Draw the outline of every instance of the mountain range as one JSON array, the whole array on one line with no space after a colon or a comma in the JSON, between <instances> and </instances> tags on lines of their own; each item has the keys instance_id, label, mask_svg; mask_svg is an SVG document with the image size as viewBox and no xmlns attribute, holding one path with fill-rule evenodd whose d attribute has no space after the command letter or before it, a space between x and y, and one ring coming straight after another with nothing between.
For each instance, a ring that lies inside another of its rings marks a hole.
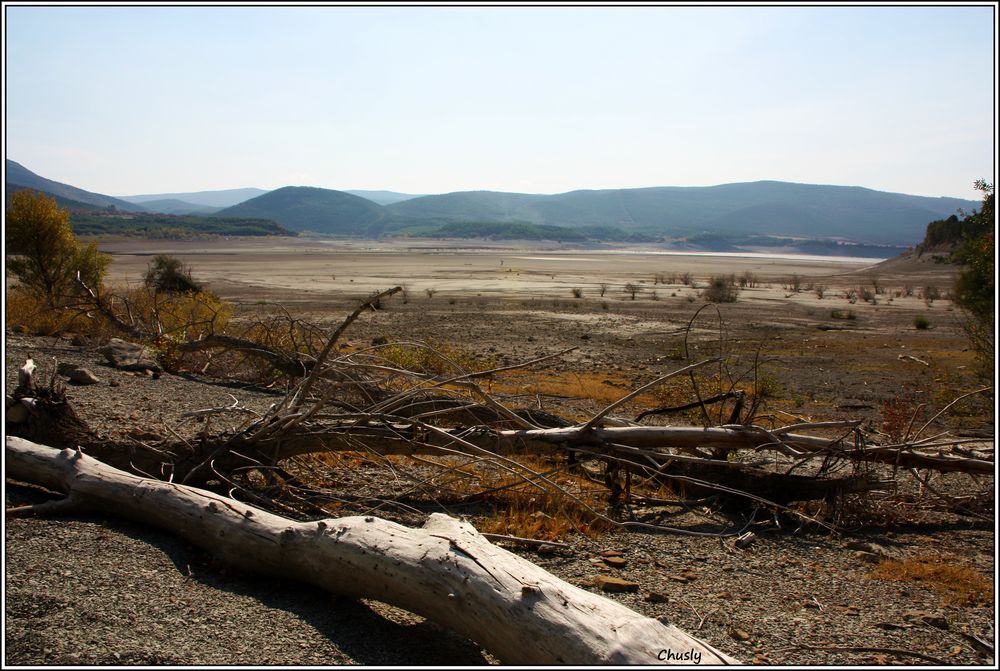
<instances>
[{"instance_id":1,"label":"mountain range","mask_svg":"<svg viewBox=\"0 0 1000 671\"><path fill-rule=\"evenodd\" d=\"M574 191L553 195L474 191L419 196L388 191L342 191L304 186L289 186L271 191L250 188L200 192L149 194L115 198L93 193L35 175L16 162L6 160L7 189L32 188L72 201L102 208L272 220L293 231L336 236L432 235L503 230L544 232L544 236L558 239L653 240L666 237L694 239L715 236L769 236L789 239L838 240L871 245L910 246L922 240L928 222L944 218L960 210L971 211L979 205L976 201L943 197L937 198L876 191L868 188L766 181L699 187L662 187Z\"/></svg>"}]
</instances>

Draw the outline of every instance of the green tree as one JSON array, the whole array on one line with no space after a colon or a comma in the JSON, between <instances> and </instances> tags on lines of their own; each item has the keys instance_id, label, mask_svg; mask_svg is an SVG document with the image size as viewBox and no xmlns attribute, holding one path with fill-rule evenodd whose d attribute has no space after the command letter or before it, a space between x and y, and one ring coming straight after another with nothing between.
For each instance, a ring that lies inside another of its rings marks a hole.
<instances>
[{"instance_id":1,"label":"green tree","mask_svg":"<svg viewBox=\"0 0 1000 671\"><path fill-rule=\"evenodd\" d=\"M995 246L994 229L995 221L994 198L994 185L978 179L975 183L976 188L983 193L983 202L980 209L964 216L963 222L967 232L965 239L952 256L953 260L963 266L956 280L953 294L955 303L967 314L966 330L978 355L984 365L984 372L991 377L993 372L995 333L994 328L995 306Z\"/></svg>"},{"instance_id":2,"label":"green tree","mask_svg":"<svg viewBox=\"0 0 1000 671\"><path fill-rule=\"evenodd\" d=\"M21 190L11 195L6 213L5 237L7 254L13 257L8 262L8 268L21 284L39 295L52 309L63 305L68 298L78 293L75 282L77 275L93 289L99 288L111 261L110 256L98 252L95 242L84 247L75 237L69 222L69 212L58 207L54 199L29 190Z\"/></svg>"},{"instance_id":3,"label":"green tree","mask_svg":"<svg viewBox=\"0 0 1000 671\"><path fill-rule=\"evenodd\" d=\"M191 277L190 270L184 267L179 259L166 255L157 255L150 264L144 279L146 287L156 292L177 293L185 293L189 292L196 293L203 291L202 286Z\"/></svg>"}]
</instances>

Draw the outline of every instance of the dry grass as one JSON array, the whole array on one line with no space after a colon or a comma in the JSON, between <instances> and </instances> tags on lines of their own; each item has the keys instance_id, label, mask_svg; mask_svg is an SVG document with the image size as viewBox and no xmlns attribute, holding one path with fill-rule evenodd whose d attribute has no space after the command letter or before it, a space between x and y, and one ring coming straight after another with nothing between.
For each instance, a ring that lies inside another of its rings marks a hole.
<instances>
[{"instance_id":1,"label":"dry grass","mask_svg":"<svg viewBox=\"0 0 1000 671\"><path fill-rule=\"evenodd\" d=\"M581 500L577 501L557 491L542 491L529 485L523 484L516 487L492 493L487 499L494 509L477 526L483 532L554 541L566 538L570 533L579 533L594 538L614 528L613 524L596 516L586 505L598 511L607 505L607 490L594 488L581 489L568 486Z\"/></svg>"},{"instance_id":2,"label":"dry grass","mask_svg":"<svg viewBox=\"0 0 1000 671\"><path fill-rule=\"evenodd\" d=\"M552 370L523 370L509 372L492 384L495 391L516 394L541 395L566 398L587 399L610 404L630 392L629 384L624 378L602 373L583 373Z\"/></svg>"},{"instance_id":3,"label":"dry grass","mask_svg":"<svg viewBox=\"0 0 1000 671\"><path fill-rule=\"evenodd\" d=\"M7 289L5 299L7 312L5 326L36 335L50 336L66 333L76 333L98 338L107 338L113 334L113 329L109 323L94 314L66 307L53 308L45 303L38 295L22 287L17 286Z\"/></svg>"},{"instance_id":4,"label":"dry grass","mask_svg":"<svg viewBox=\"0 0 1000 671\"><path fill-rule=\"evenodd\" d=\"M901 560L884 560L868 575L868 579L917 582L942 595L946 603L954 605L989 605L993 603L994 595L992 580L972 568L958 563L958 559L954 557L937 557L926 555Z\"/></svg>"}]
</instances>

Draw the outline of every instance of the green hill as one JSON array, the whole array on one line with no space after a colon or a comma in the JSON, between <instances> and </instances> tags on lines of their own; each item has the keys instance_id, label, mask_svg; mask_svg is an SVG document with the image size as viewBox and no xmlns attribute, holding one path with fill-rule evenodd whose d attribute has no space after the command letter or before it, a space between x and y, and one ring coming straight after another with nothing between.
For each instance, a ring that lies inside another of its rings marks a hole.
<instances>
[{"instance_id":1,"label":"green hill","mask_svg":"<svg viewBox=\"0 0 1000 671\"><path fill-rule=\"evenodd\" d=\"M385 208L394 221L433 219L441 222L474 221L520 222L567 227L613 226L629 232L657 235L687 235L703 232L716 232L846 239L869 244L910 245L921 241L927 222L951 215L959 208L970 209L976 202L952 198L934 198L882 192L862 188L765 181L704 187L660 187L633 189L575 191L557 195L538 195L475 191L421 197L389 205Z\"/></svg>"},{"instance_id":2,"label":"green hill","mask_svg":"<svg viewBox=\"0 0 1000 671\"><path fill-rule=\"evenodd\" d=\"M378 235L382 232L380 225L385 216L382 208L374 202L345 192L311 187L290 187L278 189L215 213L214 217L248 217L270 219L294 231L310 231L322 234L355 236Z\"/></svg>"},{"instance_id":3,"label":"green hill","mask_svg":"<svg viewBox=\"0 0 1000 671\"><path fill-rule=\"evenodd\" d=\"M8 193L13 185L43 192L52 196L93 208L107 208L111 207L124 211L146 211L143 206L101 194L91 192L39 176L16 162L6 159L5 164L5 175Z\"/></svg>"}]
</instances>

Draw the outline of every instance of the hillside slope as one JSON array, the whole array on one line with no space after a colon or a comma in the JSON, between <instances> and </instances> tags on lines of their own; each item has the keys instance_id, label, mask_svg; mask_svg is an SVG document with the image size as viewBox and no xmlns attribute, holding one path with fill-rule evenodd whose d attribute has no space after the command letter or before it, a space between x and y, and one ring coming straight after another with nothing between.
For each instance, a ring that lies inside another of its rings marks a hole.
<instances>
[{"instance_id":1,"label":"hillside slope","mask_svg":"<svg viewBox=\"0 0 1000 671\"><path fill-rule=\"evenodd\" d=\"M635 189L573 191L555 196L475 191L421 197L389 205L385 209L396 219L434 219L442 221L517 221L569 227L616 226L623 230L663 235L688 234L702 231L841 238L872 244L909 245L921 240L928 222L974 206L976 202L952 198L933 198L883 192L862 188L766 181L703 187L658 187Z\"/></svg>"},{"instance_id":2,"label":"hillside slope","mask_svg":"<svg viewBox=\"0 0 1000 671\"><path fill-rule=\"evenodd\" d=\"M26 188L43 192L62 199L98 208L114 208L125 211L146 211L143 206L102 194L91 192L39 176L26 168L22 165L6 158L5 163L5 175L8 194L20 189L14 187Z\"/></svg>"},{"instance_id":3,"label":"hillside slope","mask_svg":"<svg viewBox=\"0 0 1000 671\"><path fill-rule=\"evenodd\" d=\"M312 187L291 186L278 189L215 213L214 217L248 217L270 219L294 231L309 231L331 235L377 235L380 231L378 224L385 218L382 208L372 201L344 192Z\"/></svg>"}]
</instances>

